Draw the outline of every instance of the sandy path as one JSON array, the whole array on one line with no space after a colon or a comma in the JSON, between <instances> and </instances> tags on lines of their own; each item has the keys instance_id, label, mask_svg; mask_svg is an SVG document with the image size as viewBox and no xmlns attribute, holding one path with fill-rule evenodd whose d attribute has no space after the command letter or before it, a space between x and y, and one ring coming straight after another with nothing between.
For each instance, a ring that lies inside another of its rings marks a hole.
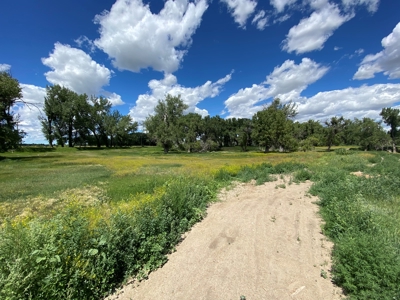
<instances>
[{"instance_id":1,"label":"sandy path","mask_svg":"<svg viewBox=\"0 0 400 300\"><path fill-rule=\"evenodd\" d=\"M195 225L174 253L169 256L169 261L160 269L150 274L149 279L136 284L127 285L117 294L113 295L110 299L157 300L178 299L191 300L200 299L221 300L230 299L239 300L242 295L248 300L271 299L340 299L340 290L334 287L330 280L321 277L321 270L325 270L329 275L331 245L320 232L320 220L317 214L318 206L312 203L317 199L304 196L311 183L286 185L286 188L274 188L283 181L275 181L259 186L248 184L239 184L233 189L221 194L221 201L209 207L207 217L201 222Z\"/></svg>"}]
</instances>

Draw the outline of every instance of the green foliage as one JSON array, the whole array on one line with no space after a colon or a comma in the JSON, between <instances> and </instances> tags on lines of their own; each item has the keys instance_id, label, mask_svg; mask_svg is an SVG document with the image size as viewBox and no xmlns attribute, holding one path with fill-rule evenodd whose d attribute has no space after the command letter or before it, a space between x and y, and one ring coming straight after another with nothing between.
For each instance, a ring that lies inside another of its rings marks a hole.
<instances>
[{"instance_id":1,"label":"green foliage","mask_svg":"<svg viewBox=\"0 0 400 300\"><path fill-rule=\"evenodd\" d=\"M203 218L207 204L214 199L217 186L205 180L180 177L165 183L165 193L159 196L151 202L127 211L117 211L99 220L95 228L84 215L80 206L72 207L50 220L35 219L26 225L19 223L6 223L0 230L0 299L52 299L56 298L69 299L98 299L109 293L125 278L132 275L146 277L149 272L166 262L166 255L181 238L181 234L187 230L196 222Z\"/></svg>"},{"instance_id":2,"label":"green foliage","mask_svg":"<svg viewBox=\"0 0 400 300\"><path fill-rule=\"evenodd\" d=\"M303 182L307 180L311 180L313 174L307 169L300 169L294 173L294 180L297 182Z\"/></svg>"},{"instance_id":3,"label":"green foliage","mask_svg":"<svg viewBox=\"0 0 400 300\"><path fill-rule=\"evenodd\" d=\"M378 165L370 167L367 166L368 160L352 155L333 159L329 162L329 166L319 170L317 176L312 177L317 181L310 192L320 197L321 213L325 221L324 231L335 243L333 254L333 280L353 299L397 299L400 294L399 281L400 283L400 241L397 233L400 219L399 198L400 189L398 175L398 158L384 154L384 160L378 159L373 159ZM349 170L356 170L369 171L370 174L379 173L377 177L358 177L349 174Z\"/></svg>"},{"instance_id":4,"label":"green foliage","mask_svg":"<svg viewBox=\"0 0 400 300\"><path fill-rule=\"evenodd\" d=\"M163 147L164 153L168 153L174 144L178 143L182 138L182 128L181 130L182 123L183 111L189 107L185 104L184 104L180 96L174 97L168 94L165 100L160 100L154 110L155 112L154 116L149 116L144 123L144 125L148 131L150 136L156 140L159 145Z\"/></svg>"},{"instance_id":5,"label":"green foliage","mask_svg":"<svg viewBox=\"0 0 400 300\"><path fill-rule=\"evenodd\" d=\"M340 143L340 138L342 133L346 126L346 121L342 116L340 117L333 117L325 122L326 127L325 134L326 143L328 147L328 151L330 151L332 146Z\"/></svg>"},{"instance_id":6,"label":"green foliage","mask_svg":"<svg viewBox=\"0 0 400 300\"><path fill-rule=\"evenodd\" d=\"M393 148L393 152L396 152L396 140L397 140L399 136L400 116L400 111L399 109L391 108L383 108L380 114L382 117L383 121L386 125L390 126L390 130L389 133L392 140Z\"/></svg>"},{"instance_id":7,"label":"green foliage","mask_svg":"<svg viewBox=\"0 0 400 300\"><path fill-rule=\"evenodd\" d=\"M282 105L279 99L275 99L271 104L271 105L261 111L257 112L253 117L253 125L252 138L262 147L264 147L266 152L272 147L276 150L283 151L281 150L289 151L293 151L297 149L297 140L293 137L294 128L293 121L289 119L293 117L297 114L294 105L289 104Z\"/></svg>"},{"instance_id":8,"label":"green foliage","mask_svg":"<svg viewBox=\"0 0 400 300\"><path fill-rule=\"evenodd\" d=\"M18 80L14 79L9 73L5 72L0 72L0 152L4 152L9 149L13 149L18 148L24 136L24 132L18 130L18 124L19 120L18 116L14 115L12 109L16 103L21 102L22 96L22 91L20 86Z\"/></svg>"}]
</instances>

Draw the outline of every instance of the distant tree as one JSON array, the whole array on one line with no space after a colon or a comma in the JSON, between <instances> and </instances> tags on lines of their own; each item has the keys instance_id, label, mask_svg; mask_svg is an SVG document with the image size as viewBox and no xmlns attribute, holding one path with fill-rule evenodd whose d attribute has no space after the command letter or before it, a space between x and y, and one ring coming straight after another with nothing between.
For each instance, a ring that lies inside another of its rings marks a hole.
<instances>
[{"instance_id":1,"label":"distant tree","mask_svg":"<svg viewBox=\"0 0 400 300\"><path fill-rule=\"evenodd\" d=\"M18 102L22 101L22 91L20 86L18 80L14 78L7 72L0 72L0 152L3 152L13 148L17 148L21 142L24 135L24 132L18 130L18 123L19 121L18 116L14 115L12 109L14 105Z\"/></svg>"},{"instance_id":2,"label":"distant tree","mask_svg":"<svg viewBox=\"0 0 400 300\"><path fill-rule=\"evenodd\" d=\"M340 133L344 130L346 123L345 119L341 116L342 117L335 117L337 116L333 117L329 120L325 121L326 129L325 137L328 148L327 150L330 151L332 146L333 145L339 143L339 141Z\"/></svg>"},{"instance_id":3,"label":"distant tree","mask_svg":"<svg viewBox=\"0 0 400 300\"><path fill-rule=\"evenodd\" d=\"M359 132L360 136L359 145L365 150L374 150L383 149L385 146L390 144L390 137L386 133L382 127L381 124L369 118L363 118L362 121L358 120L359 124Z\"/></svg>"},{"instance_id":4,"label":"distant tree","mask_svg":"<svg viewBox=\"0 0 400 300\"><path fill-rule=\"evenodd\" d=\"M79 95L68 88L57 85L47 86L44 107L43 111L46 115L41 117L42 131L52 146L53 139L56 139L58 144L63 147L67 141L69 147L73 147L74 143L74 139L76 115L82 105L83 101L86 101L87 95Z\"/></svg>"},{"instance_id":5,"label":"distant tree","mask_svg":"<svg viewBox=\"0 0 400 300\"><path fill-rule=\"evenodd\" d=\"M155 114L146 118L144 123L149 135L157 141L157 143L163 147L164 153L168 153L175 142L182 139L183 133L181 126L181 120L184 110L188 108L188 107L183 101L180 96L172 96L168 94L165 100L159 100L157 105L154 110Z\"/></svg>"},{"instance_id":6,"label":"distant tree","mask_svg":"<svg viewBox=\"0 0 400 300\"><path fill-rule=\"evenodd\" d=\"M238 130L237 128L236 134L237 138L242 149L242 151L247 151L247 147L251 144L251 136L253 128L252 120L248 119L239 119L238 123L240 124Z\"/></svg>"},{"instance_id":7,"label":"distant tree","mask_svg":"<svg viewBox=\"0 0 400 300\"><path fill-rule=\"evenodd\" d=\"M384 123L390 127L389 133L392 140L392 148L394 153L396 153L396 140L397 140L399 136L400 116L400 111L399 109L389 108L383 108L380 114L382 117Z\"/></svg>"},{"instance_id":8,"label":"distant tree","mask_svg":"<svg viewBox=\"0 0 400 300\"><path fill-rule=\"evenodd\" d=\"M181 127L183 131L183 136L185 148L186 148L188 152L192 152L196 147L199 143L199 139L202 132L202 116L196 113L190 113L186 115L184 115L181 119Z\"/></svg>"},{"instance_id":9,"label":"distant tree","mask_svg":"<svg viewBox=\"0 0 400 300\"><path fill-rule=\"evenodd\" d=\"M265 147L265 153L272 147L281 151L282 150L291 151L295 149L297 142L293 134L294 130L292 118L296 116L297 112L294 104L290 103L283 105L279 99L275 99L269 106L258 112L253 117L253 124L252 137L261 147Z\"/></svg>"},{"instance_id":10,"label":"distant tree","mask_svg":"<svg viewBox=\"0 0 400 300\"><path fill-rule=\"evenodd\" d=\"M107 145L110 147L121 146L119 147L125 146L133 133L137 130L138 126L138 122L133 122L131 117L128 115L123 115L118 111L116 110L111 113L105 116L104 125L105 129L105 133L108 139Z\"/></svg>"}]
</instances>

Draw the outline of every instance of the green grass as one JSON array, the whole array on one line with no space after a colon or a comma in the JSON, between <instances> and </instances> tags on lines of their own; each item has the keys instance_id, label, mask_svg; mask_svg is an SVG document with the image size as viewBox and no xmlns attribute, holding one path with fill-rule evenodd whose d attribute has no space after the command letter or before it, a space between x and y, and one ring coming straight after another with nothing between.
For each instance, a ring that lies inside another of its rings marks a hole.
<instances>
[{"instance_id":1,"label":"green grass","mask_svg":"<svg viewBox=\"0 0 400 300\"><path fill-rule=\"evenodd\" d=\"M73 165L66 163L58 163L44 159L34 159L30 158L23 160L4 160L0 162L0 202L11 201L28 197L34 197L40 195L47 197L52 197L54 193L70 188L82 187L88 184L95 184L101 181L107 180L110 176L111 172L101 165Z\"/></svg>"},{"instance_id":2,"label":"green grass","mask_svg":"<svg viewBox=\"0 0 400 300\"><path fill-rule=\"evenodd\" d=\"M56 149L35 147L3 155L0 160L0 298L5 299L98 299L111 292L130 276L142 278L166 261L166 256L180 240L181 234L204 217L207 205L214 200L219 189L230 184L233 180L246 181L255 180L257 184L274 180L280 174L291 174L294 183L311 179L314 183L310 192L320 198L321 214L325 221L323 231L335 244L333 255L333 280L344 289L350 299L400 299L400 163L398 155L381 152L371 153L343 149L327 152L322 148L315 152L299 153L260 153L257 148L243 153L239 148L210 153L172 152L166 156L160 147L136 147L127 149L61 148ZM350 173L360 171L369 176L358 177Z\"/></svg>"}]
</instances>

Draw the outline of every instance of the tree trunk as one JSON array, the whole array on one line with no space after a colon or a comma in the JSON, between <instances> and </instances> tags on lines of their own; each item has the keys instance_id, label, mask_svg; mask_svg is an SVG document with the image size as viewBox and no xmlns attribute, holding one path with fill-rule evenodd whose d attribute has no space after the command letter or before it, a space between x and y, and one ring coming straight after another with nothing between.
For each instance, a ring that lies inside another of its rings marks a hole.
<instances>
[{"instance_id":1,"label":"tree trunk","mask_svg":"<svg viewBox=\"0 0 400 300\"><path fill-rule=\"evenodd\" d=\"M392 148L393 146L393 151L391 152L396 153L397 153L396 146L394 142L393 141Z\"/></svg>"},{"instance_id":2,"label":"tree trunk","mask_svg":"<svg viewBox=\"0 0 400 300\"><path fill-rule=\"evenodd\" d=\"M73 147L73 128L72 124L69 124L68 131L68 145L69 147Z\"/></svg>"}]
</instances>

